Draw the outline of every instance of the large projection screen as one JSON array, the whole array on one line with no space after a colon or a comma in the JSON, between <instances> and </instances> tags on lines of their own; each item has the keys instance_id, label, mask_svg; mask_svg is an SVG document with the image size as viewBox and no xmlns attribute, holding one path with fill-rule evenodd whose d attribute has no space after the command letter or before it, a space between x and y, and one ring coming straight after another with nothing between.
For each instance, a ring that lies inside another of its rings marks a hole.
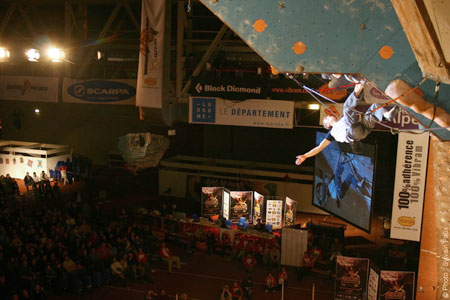
<instances>
[{"instance_id":1,"label":"large projection screen","mask_svg":"<svg viewBox=\"0 0 450 300\"><path fill-rule=\"evenodd\" d=\"M313 205L318 207L370 233L373 196L375 172L376 146L362 143L362 152L354 155L349 144L338 143L334 141L316 156L315 160L313 198ZM316 137L317 146L325 137L327 133L317 132Z\"/></svg>"}]
</instances>

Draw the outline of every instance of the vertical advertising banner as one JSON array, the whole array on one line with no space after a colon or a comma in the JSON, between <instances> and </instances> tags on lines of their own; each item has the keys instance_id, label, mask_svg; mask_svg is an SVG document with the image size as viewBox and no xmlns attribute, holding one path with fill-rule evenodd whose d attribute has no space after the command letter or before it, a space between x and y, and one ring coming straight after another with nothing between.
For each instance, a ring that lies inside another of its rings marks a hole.
<instances>
[{"instance_id":1,"label":"vertical advertising banner","mask_svg":"<svg viewBox=\"0 0 450 300\"><path fill-rule=\"evenodd\" d=\"M379 300L414 300L414 292L415 274L414 272L396 271L388 271L382 270L380 273L381 282L380 280L380 287Z\"/></svg>"},{"instance_id":2,"label":"vertical advertising banner","mask_svg":"<svg viewBox=\"0 0 450 300\"><path fill-rule=\"evenodd\" d=\"M358 300L365 299L367 291L367 287L369 263L369 259L349 257L337 256L336 262L335 293L334 300Z\"/></svg>"},{"instance_id":3,"label":"vertical advertising banner","mask_svg":"<svg viewBox=\"0 0 450 300\"><path fill-rule=\"evenodd\" d=\"M378 291L379 275L374 269L370 268L369 274L368 289L368 295L367 299L370 300L377 300Z\"/></svg>"},{"instance_id":4,"label":"vertical advertising banner","mask_svg":"<svg viewBox=\"0 0 450 300\"><path fill-rule=\"evenodd\" d=\"M414 241L420 241L423 210L423 202L424 196L428 153L429 133L416 134L403 132L399 133L394 191L393 199L390 238Z\"/></svg>"},{"instance_id":5,"label":"vertical advertising banner","mask_svg":"<svg viewBox=\"0 0 450 300\"><path fill-rule=\"evenodd\" d=\"M234 223L238 223L241 217L243 217L247 220L251 220L251 216L253 197L253 191L230 191L231 205L231 218Z\"/></svg>"},{"instance_id":6,"label":"vertical advertising banner","mask_svg":"<svg viewBox=\"0 0 450 300\"><path fill-rule=\"evenodd\" d=\"M201 211L202 217L206 217L206 218L217 215L220 215L220 210L222 206L223 194L224 188L220 187L202 187L201 207Z\"/></svg>"},{"instance_id":7,"label":"vertical advertising banner","mask_svg":"<svg viewBox=\"0 0 450 300\"><path fill-rule=\"evenodd\" d=\"M272 229L280 229L282 226L282 219L283 201L281 200L267 200L266 205L266 224L268 225L272 225Z\"/></svg>"},{"instance_id":8,"label":"vertical advertising banner","mask_svg":"<svg viewBox=\"0 0 450 300\"><path fill-rule=\"evenodd\" d=\"M264 209L264 196L256 192L254 192L254 196L253 215L253 219L252 223L256 226L259 222L263 223Z\"/></svg>"},{"instance_id":9,"label":"vertical advertising banner","mask_svg":"<svg viewBox=\"0 0 450 300\"><path fill-rule=\"evenodd\" d=\"M230 216L230 195L229 191L225 190L223 196L223 202L222 213L223 217L225 220L229 220Z\"/></svg>"},{"instance_id":10,"label":"vertical advertising banner","mask_svg":"<svg viewBox=\"0 0 450 300\"><path fill-rule=\"evenodd\" d=\"M136 106L145 107L158 108L162 108L162 92L164 39L165 11L165 5L166 1L162 1L142 0L140 47L136 98Z\"/></svg>"},{"instance_id":11,"label":"vertical advertising banner","mask_svg":"<svg viewBox=\"0 0 450 300\"><path fill-rule=\"evenodd\" d=\"M286 196L285 207L285 222L284 226L291 226L295 225L296 211L296 206L297 202L287 197Z\"/></svg>"}]
</instances>

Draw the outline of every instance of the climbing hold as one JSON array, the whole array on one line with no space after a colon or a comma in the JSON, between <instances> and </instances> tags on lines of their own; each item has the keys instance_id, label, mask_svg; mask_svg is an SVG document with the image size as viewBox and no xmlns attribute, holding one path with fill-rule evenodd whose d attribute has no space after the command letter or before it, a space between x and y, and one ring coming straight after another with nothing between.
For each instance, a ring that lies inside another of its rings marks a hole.
<instances>
[{"instance_id":1,"label":"climbing hold","mask_svg":"<svg viewBox=\"0 0 450 300\"><path fill-rule=\"evenodd\" d=\"M379 54L382 59L389 59L393 56L394 52L392 48L393 47L388 46L384 46L379 50Z\"/></svg>"},{"instance_id":2,"label":"climbing hold","mask_svg":"<svg viewBox=\"0 0 450 300\"><path fill-rule=\"evenodd\" d=\"M306 46L303 42L299 41L297 42L293 45L292 49L295 54L299 55L303 54L306 50Z\"/></svg>"},{"instance_id":3,"label":"climbing hold","mask_svg":"<svg viewBox=\"0 0 450 300\"><path fill-rule=\"evenodd\" d=\"M278 75L279 73L279 72L275 67L271 66L270 65L271 69L271 73L274 75Z\"/></svg>"},{"instance_id":4,"label":"climbing hold","mask_svg":"<svg viewBox=\"0 0 450 300\"><path fill-rule=\"evenodd\" d=\"M264 20L260 19L259 19L255 21L253 25L254 30L258 32L263 32L267 26L266 22Z\"/></svg>"}]
</instances>

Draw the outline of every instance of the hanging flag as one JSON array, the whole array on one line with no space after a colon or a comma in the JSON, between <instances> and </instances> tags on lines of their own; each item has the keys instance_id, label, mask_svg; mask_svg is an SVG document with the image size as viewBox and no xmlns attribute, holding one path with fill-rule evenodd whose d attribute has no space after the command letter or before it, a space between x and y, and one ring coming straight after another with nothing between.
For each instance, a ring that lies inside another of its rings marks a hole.
<instances>
[{"instance_id":1,"label":"hanging flag","mask_svg":"<svg viewBox=\"0 0 450 300\"><path fill-rule=\"evenodd\" d=\"M136 95L136 106L142 107L161 108L162 104L163 51L164 35L165 13L165 5L166 1L162 1L142 0L141 26L140 45L140 49L137 86Z\"/></svg>"}]
</instances>

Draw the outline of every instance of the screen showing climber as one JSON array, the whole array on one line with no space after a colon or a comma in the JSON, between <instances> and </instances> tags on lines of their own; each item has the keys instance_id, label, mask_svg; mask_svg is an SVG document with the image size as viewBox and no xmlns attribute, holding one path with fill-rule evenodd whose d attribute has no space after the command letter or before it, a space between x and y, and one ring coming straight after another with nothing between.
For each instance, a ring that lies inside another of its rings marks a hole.
<instances>
[{"instance_id":1,"label":"screen showing climber","mask_svg":"<svg viewBox=\"0 0 450 300\"><path fill-rule=\"evenodd\" d=\"M355 155L348 144L340 143L334 141L316 156L314 174L314 186L313 205L318 207L368 232L370 232L375 166L376 151L375 146L363 143L361 144L362 150ZM317 132L316 137L316 144L320 144L327 134L322 132Z\"/></svg>"}]
</instances>

